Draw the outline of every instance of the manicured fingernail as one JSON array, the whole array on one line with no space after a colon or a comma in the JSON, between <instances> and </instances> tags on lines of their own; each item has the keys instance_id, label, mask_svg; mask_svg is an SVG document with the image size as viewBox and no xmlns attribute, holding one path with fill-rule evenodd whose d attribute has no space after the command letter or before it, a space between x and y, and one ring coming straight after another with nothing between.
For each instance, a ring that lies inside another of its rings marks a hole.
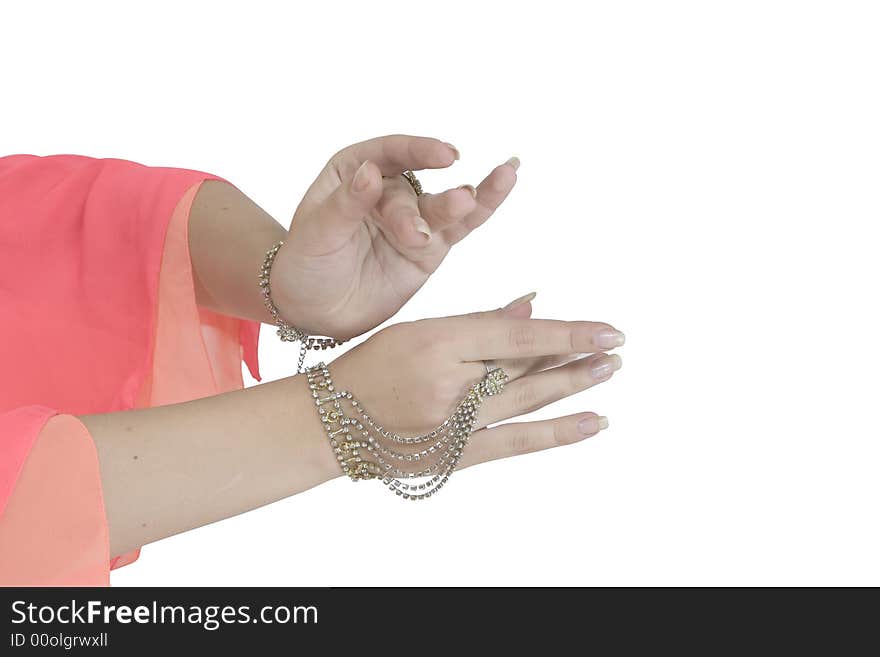
<instances>
[{"instance_id":1,"label":"manicured fingernail","mask_svg":"<svg viewBox=\"0 0 880 657\"><path fill-rule=\"evenodd\" d=\"M430 239L431 235L431 231L429 226L422 217L416 215L413 219L413 225L416 231L422 234L427 238Z\"/></svg>"},{"instance_id":2,"label":"manicured fingernail","mask_svg":"<svg viewBox=\"0 0 880 657\"><path fill-rule=\"evenodd\" d=\"M465 184L460 186L456 189L461 189L466 190L471 194L474 199L476 199L477 194L476 190L473 185L467 184Z\"/></svg>"},{"instance_id":3,"label":"manicured fingernail","mask_svg":"<svg viewBox=\"0 0 880 657\"><path fill-rule=\"evenodd\" d=\"M594 380L602 380L609 377L622 366L622 361L619 355L615 354L607 354L594 361L591 367L591 373Z\"/></svg>"},{"instance_id":4,"label":"manicured fingernail","mask_svg":"<svg viewBox=\"0 0 880 657\"><path fill-rule=\"evenodd\" d=\"M515 156L508 159L505 164L509 164L510 165L517 171L520 166L520 161L518 157Z\"/></svg>"},{"instance_id":5,"label":"manicured fingernail","mask_svg":"<svg viewBox=\"0 0 880 657\"><path fill-rule=\"evenodd\" d=\"M458 149L453 145L451 143L445 142L444 141L444 145L445 145L451 149L454 153L454 159L459 161L460 157L460 153Z\"/></svg>"},{"instance_id":6,"label":"manicured fingernail","mask_svg":"<svg viewBox=\"0 0 880 657\"><path fill-rule=\"evenodd\" d=\"M597 416L595 417L590 417L580 420L577 425L578 431L582 436L589 436L599 432L601 430L606 429L609 425L607 416Z\"/></svg>"},{"instance_id":7,"label":"manicured fingernail","mask_svg":"<svg viewBox=\"0 0 880 657\"><path fill-rule=\"evenodd\" d=\"M516 299L505 306L502 310L509 310L532 300L536 297L536 292L532 292Z\"/></svg>"},{"instance_id":8,"label":"manicured fingernail","mask_svg":"<svg viewBox=\"0 0 880 657\"><path fill-rule=\"evenodd\" d=\"M625 335L621 332L614 329L607 328L601 330L596 336L596 345L601 348L613 348L621 346L625 343Z\"/></svg>"},{"instance_id":9,"label":"manicured fingernail","mask_svg":"<svg viewBox=\"0 0 880 657\"><path fill-rule=\"evenodd\" d=\"M362 192L366 190L369 185L369 177L366 172L367 164L370 160L365 160L356 172L352 182L352 189L357 192Z\"/></svg>"}]
</instances>

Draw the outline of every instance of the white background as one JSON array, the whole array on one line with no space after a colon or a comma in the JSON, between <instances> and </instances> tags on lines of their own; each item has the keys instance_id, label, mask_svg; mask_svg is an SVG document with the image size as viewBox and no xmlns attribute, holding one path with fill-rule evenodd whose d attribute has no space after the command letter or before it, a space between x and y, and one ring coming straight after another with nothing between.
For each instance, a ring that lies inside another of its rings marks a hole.
<instances>
[{"instance_id":1,"label":"white background","mask_svg":"<svg viewBox=\"0 0 880 657\"><path fill-rule=\"evenodd\" d=\"M610 416L610 430L581 444L462 471L429 503L403 503L375 485L335 482L253 512L148 546L138 563L113 573L115 585L569 584L592 585L681 584L878 584L877 267L880 154L880 23L873 2L588 2L408 2L399 3L4 3L0 16L0 153L81 153L212 171L230 179L285 224L307 186L335 150L356 140L396 132L436 136L456 144L464 156L451 170L421 175L428 190L473 181L513 154L523 159L518 186L497 216L452 252L438 274L395 319L403 320L494 307L537 289L536 316L609 321L627 333L623 368L611 381L535 415L547 417L589 409ZM291 374L296 354L264 330L260 357L266 381Z\"/></svg>"}]
</instances>

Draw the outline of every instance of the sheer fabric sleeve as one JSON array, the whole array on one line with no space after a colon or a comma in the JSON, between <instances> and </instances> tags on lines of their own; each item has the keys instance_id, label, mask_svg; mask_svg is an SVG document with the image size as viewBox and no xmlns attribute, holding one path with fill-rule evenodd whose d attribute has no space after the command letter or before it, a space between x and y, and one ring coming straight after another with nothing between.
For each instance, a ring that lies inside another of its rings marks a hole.
<instances>
[{"instance_id":1,"label":"sheer fabric sleeve","mask_svg":"<svg viewBox=\"0 0 880 657\"><path fill-rule=\"evenodd\" d=\"M140 389L134 406L140 408L171 404L243 388L241 362L246 361L253 377L260 380L257 353L258 349L259 323L223 315L204 309L196 304L188 238L188 220L191 206L202 182L192 186L179 201L170 220L164 246L160 276L151 368ZM137 559L140 551L136 550L125 554L114 556L110 568L117 568L131 563Z\"/></svg>"},{"instance_id":2,"label":"sheer fabric sleeve","mask_svg":"<svg viewBox=\"0 0 880 657\"><path fill-rule=\"evenodd\" d=\"M95 446L85 426L75 416L56 413L53 409L35 405L0 413L0 446L4 458L0 478L10 489L0 493L0 561L0 586L103 586L109 584L108 534Z\"/></svg>"},{"instance_id":3,"label":"sheer fabric sleeve","mask_svg":"<svg viewBox=\"0 0 880 657\"><path fill-rule=\"evenodd\" d=\"M123 160L100 160L73 155L41 157L26 155L0 158L0 360L5 365L0 384L0 585L107 585L110 569L132 562L139 554L110 555L97 452L87 430L76 416L174 403L240 388L242 359L258 381L257 347L260 323L209 312L196 305L187 234L189 209L201 183L216 176L193 170L148 167Z\"/></svg>"}]
</instances>

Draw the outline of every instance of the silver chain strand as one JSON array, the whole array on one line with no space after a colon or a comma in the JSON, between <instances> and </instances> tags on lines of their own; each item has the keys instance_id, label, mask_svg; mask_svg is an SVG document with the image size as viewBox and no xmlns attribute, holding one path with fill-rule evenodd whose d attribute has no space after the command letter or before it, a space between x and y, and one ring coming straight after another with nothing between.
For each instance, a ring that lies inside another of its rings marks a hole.
<instances>
[{"instance_id":1,"label":"silver chain strand","mask_svg":"<svg viewBox=\"0 0 880 657\"><path fill-rule=\"evenodd\" d=\"M331 338L319 338L311 337L302 330L289 324L280 314L272 299L269 280L273 263L277 254L284 242L283 240L273 245L267 252L260 270L258 278L265 304L271 315L277 328L276 333L283 342L301 342L297 368L297 373L303 373L306 354L309 349L322 350L341 345L344 341Z\"/></svg>"},{"instance_id":2,"label":"silver chain strand","mask_svg":"<svg viewBox=\"0 0 880 657\"><path fill-rule=\"evenodd\" d=\"M444 486L455 469L475 427L478 413L484 397L501 393L509 376L500 368L487 373L479 382L475 383L457 406L454 414L436 429L415 438L407 438L391 432L375 423L350 391L335 389L328 366L322 362L305 369L309 387L329 442L344 473L354 481L365 479L379 479L393 492L404 499L421 500L432 496ZM415 453L405 454L390 449L381 443L382 438L398 444L412 444L436 438L442 433L447 433L432 446ZM387 462L380 453L391 455L395 460L418 464L438 454L440 459L432 465L417 471L406 471ZM348 402L356 415L364 419L367 425L345 414L342 402ZM405 483L400 479L426 478L422 483ZM371 430L379 434L378 438L372 434Z\"/></svg>"}]
</instances>

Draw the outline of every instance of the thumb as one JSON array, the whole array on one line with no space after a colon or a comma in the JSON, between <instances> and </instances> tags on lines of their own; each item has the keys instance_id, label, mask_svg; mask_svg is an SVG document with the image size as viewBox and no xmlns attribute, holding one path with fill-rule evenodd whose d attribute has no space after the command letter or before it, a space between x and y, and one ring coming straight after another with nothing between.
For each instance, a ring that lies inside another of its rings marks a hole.
<instances>
[{"instance_id":1,"label":"thumb","mask_svg":"<svg viewBox=\"0 0 880 657\"><path fill-rule=\"evenodd\" d=\"M499 316L503 317L521 319L527 319L531 317L532 309L531 301L536 297L536 293L534 292L522 296L512 301L504 307L489 311L478 311L460 316L479 319Z\"/></svg>"},{"instance_id":2,"label":"thumb","mask_svg":"<svg viewBox=\"0 0 880 657\"><path fill-rule=\"evenodd\" d=\"M532 313L532 307L531 302L536 296L537 293L533 292L516 299L505 306L495 311L496 313L509 318L527 319L531 317Z\"/></svg>"},{"instance_id":3,"label":"thumb","mask_svg":"<svg viewBox=\"0 0 880 657\"><path fill-rule=\"evenodd\" d=\"M336 250L349 240L364 218L375 206L382 194L382 179L380 170L373 162L366 160L359 167L351 179L345 180L316 208L311 218L308 232L310 244L324 252Z\"/></svg>"},{"instance_id":4,"label":"thumb","mask_svg":"<svg viewBox=\"0 0 880 657\"><path fill-rule=\"evenodd\" d=\"M536 297L537 292L531 292L516 299L497 311L506 316L520 318L530 318L532 311L531 301Z\"/></svg>"}]
</instances>

